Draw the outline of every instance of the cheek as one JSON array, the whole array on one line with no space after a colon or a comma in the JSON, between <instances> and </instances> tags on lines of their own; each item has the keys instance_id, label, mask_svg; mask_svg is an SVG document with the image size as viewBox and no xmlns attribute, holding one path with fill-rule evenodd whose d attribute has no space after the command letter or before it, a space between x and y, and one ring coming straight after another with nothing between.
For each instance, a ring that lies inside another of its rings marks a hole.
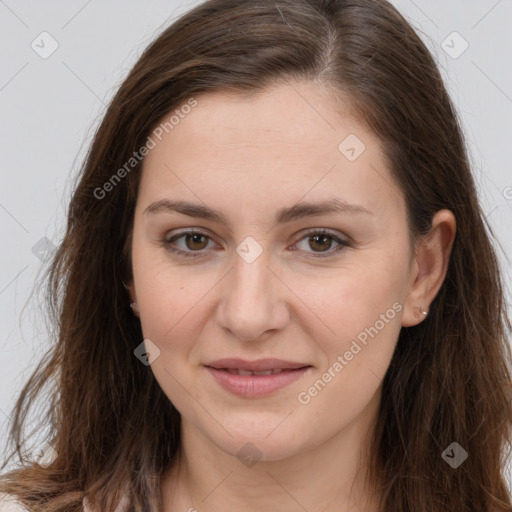
<instances>
[{"instance_id":1,"label":"cheek","mask_svg":"<svg viewBox=\"0 0 512 512\"><path fill-rule=\"evenodd\" d=\"M333 355L348 350L352 340L359 338L364 344L365 334L369 336L368 329L375 333L372 328L376 325L379 339L389 338L387 345L392 345L399 331L407 280L407 254L404 249L401 257L394 253L381 251L354 253L345 261L343 266L330 272L329 277L320 279L316 276L295 276L294 292L299 296L315 315L309 314L311 331L311 335L317 340L323 340L319 343L332 360Z\"/></svg>"},{"instance_id":2,"label":"cheek","mask_svg":"<svg viewBox=\"0 0 512 512\"><path fill-rule=\"evenodd\" d=\"M376 292L366 300L364 293L360 293L357 288L352 288L353 293L339 294L342 307L335 308L332 303L324 305L331 310L331 325L336 335L317 336L315 340L324 353L323 363L314 378L304 382L297 398L305 418L310 422L315 417L325 435L339 431L340 425L347 425L365 409L376 396L391 362L401 328L401 313L403 307L399 300L393 300L397 295L385 289Z\"/></svg>"},{"instance_id":3,"label":"cheek","mask_svg":"<svg viewBox=\"0 0 512 512\"><path fill-rule=\"evenodd\" d=\"M323 337L326 352L342 349L367 328L372 326L397 302L403 300L404 284L407 279L407 245L399 233L394 233L393 243L387 243L393 250L381 247L351 250L337 267L329 268L311 269L305 272L303 267L282 267L279 277L293 289L288 299L301 317L296 319L314 338ZM223 277L223 271L206 265L172 264L169 257L163 249L145 245L142 240L134 236L133 257L133 268L144 336L166 344L171 343L181 345L200 331L205 319L205 308L215 294L214 287Z\"/></svg>"},{"instance_id":4,"label":"cheek","mask_svg":"<svg viewBox=\"0 0 512 512\"><path fill-rule=\"evenodd\" d=\"M215 283L215 276L207 270L201 270L200 266L184 264L180 266L173 261L170 255L164 248L150 242L140 233L138 237L134 236L132 251L133 270L136 292L141 314L141 319L144 335L148 337L155 336L164 341L166 332L172 333L182 323L190 322L189 314L205 294Z\"/></svg>"},{"instance_id":5,"label":"cheek","mask_svg":"<svg viewBox=\"0 0 512 512\"><path fill-rule=\"evenodd\" d=\"M205 299L204 295L211 286L207 277L203 279L187 277L187 278L174 269L163 272L149 269L146 273L140 275L141 284L137 291L137 295L140 302L141 322L144 336L150 338L154 337L162 346L163 351L169 343L178 347L186 343L187 339L193 336L195 332L199 332L201 324L200 310Z\"/></svg>"}]
</instances>

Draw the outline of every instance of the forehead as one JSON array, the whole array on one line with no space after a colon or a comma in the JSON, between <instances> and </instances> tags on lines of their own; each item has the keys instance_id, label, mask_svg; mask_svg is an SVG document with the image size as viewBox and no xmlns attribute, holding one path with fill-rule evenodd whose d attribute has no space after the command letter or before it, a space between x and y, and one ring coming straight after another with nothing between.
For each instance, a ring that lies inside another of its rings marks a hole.
<instances>
[{"instance_id":1,"label":"forehead","mask_svg":"<svg viewBox=\"0 0 512 512\"><path fill-rule=\"evenodd\" d=\"M351 108L348 100L335 103L333 94L329 88L323 84L310 82L283 82L261 91L246 93L220 91L201 95L196 98L198 105L180 121L179 125L171 130L177 145L182 139L193 138L205 150L214 149L211 143L220 143L226 147L262 145L268 148L286 143L309 150L313 146L318 149L331 148L337 149L341 126L340 121L344 121L346 126L361 130L355 117L351 115ZM185 152L192 148L182 147Z\"/></svg>"},{"instance_id":2,"label":"forehead","mask_svg":"<svg viewBox=\"0 0 512 512\"><path fill-rule=\"evenodd\" d=\"M222 207L228 197L231 202L239 200L241 207L259 199L266 208L271 198L280 205L296 202L307 195L307 200L324 199L335 190L342 199L370 204L369 209L385 211L391 201L398 207L404 207L401 193L392 179L378 140L358 120L351 112L350 104L335 100L334 96L326 86L310 82L300 83L283 83L253 95L222 92L207 93L196 97L197 105L180 113L179 122L162 134L161 139L145 158L140 190L141 197L153 200L177 193L216 201L215 207Z\"/></svg>"}]
</instances>

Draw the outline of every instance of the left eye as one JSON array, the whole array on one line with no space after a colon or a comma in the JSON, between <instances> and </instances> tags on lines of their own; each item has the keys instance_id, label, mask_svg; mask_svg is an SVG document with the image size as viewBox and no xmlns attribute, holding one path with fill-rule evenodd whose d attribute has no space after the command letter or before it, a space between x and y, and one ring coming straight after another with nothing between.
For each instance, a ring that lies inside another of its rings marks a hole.
<instances>
[{"instance_id":1,"label":"left eye","mask_svg":"<svg viewBox=\"0 0 512 512\"><path fill-rule=\"evenodd\" d=\"M204 249L208 248L208 243L212 241L209 236L200 232L191 231L184 232L163 240L164 247L171 252L186 257L199 257ZM328 231L322 230L316 230L308 233L296 242L294 246L304 242L308 244L310 248L317 249L311 253L313 257L324 257L329 256L340 251L349 245L348 241L342 239L336 235ZM181 239L184 239L185 247L176 247L172 244ZM328 251L332 246L333 242L339 245L334 250ZM310 252L303 249L306 252Z\"/></svg>"},{"instance_id":2,"label":"left eye","mask_svg":"<svg viewBox=\"0 0 512 512\"><path fill-rule=\"evenodd\" d=\"M348 242L329 232L323 231L318 231L314 232L311 232L301 239L297 244L305 241L311 248L315 248L319 251L314 251L314 257L323 257L323 253L327 253L328 256L341 250L348 245ZM331 251L328 250L332 247L333 241L339 246Z\"/></svg>"}]
</instances>

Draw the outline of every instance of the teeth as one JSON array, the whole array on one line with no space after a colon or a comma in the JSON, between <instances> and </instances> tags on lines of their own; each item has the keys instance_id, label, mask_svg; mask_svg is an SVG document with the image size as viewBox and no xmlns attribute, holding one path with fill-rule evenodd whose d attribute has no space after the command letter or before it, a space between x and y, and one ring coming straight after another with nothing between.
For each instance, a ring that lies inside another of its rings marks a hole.
<instances>
[{"instance_id":1,"label":"teeth","mask_svg":"<svg viewBox=\"0 0 512 512\"><path fill-rule=\"evenodd\" d=\"M224 370L232 374L244 376L249 376L253 375L260 376L266 376L280 373L284 370L280 369L273 369L262 371L250 371L242 369L226 369Z\"/></svg>"}]
</instances>

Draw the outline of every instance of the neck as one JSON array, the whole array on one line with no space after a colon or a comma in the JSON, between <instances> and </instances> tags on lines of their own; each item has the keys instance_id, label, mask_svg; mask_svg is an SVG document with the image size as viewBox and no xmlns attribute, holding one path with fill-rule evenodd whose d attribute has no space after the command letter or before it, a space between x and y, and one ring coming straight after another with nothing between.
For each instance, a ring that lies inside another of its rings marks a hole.
<instances>
[{"instance_id":1,"label":"neck","mask_svg":"<svg viewBox=\"0 0 512 512\"><path fill-rule=\"evenodd\" d=\"M283 460L271 461L261 460L249 467L242 463L236 456L221 450L192 425L182 419L182 435L179 453L162 481L163 512L211 512L221 510L243 510L247 512L266 510L279 510L283 512L295 512L301 510L324 512L379 512L378 494L372 491L370 483L366 480L366 471L370 462L369 443L375 422L380 397L378 393L354 422L313 450L297 453Z\"/></svg>"}]
</instances>

